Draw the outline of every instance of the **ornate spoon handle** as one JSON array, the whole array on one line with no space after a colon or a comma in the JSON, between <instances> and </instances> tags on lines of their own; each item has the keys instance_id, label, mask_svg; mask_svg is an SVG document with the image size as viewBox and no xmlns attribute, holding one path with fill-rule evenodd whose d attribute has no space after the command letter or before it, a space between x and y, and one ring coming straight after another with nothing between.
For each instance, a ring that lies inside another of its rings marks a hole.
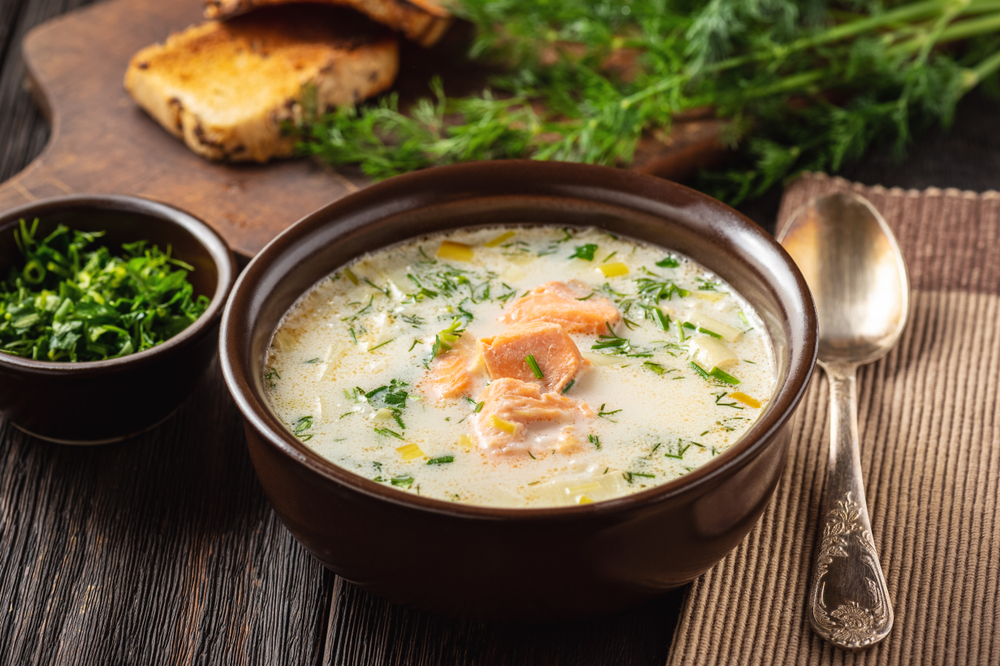
<instances>
[{"instance_id":1,"label":"ornate spoon handle","mask_svg":"<svg viewBox=\"0 0 1000 666\"><path fill-rule=\"evenodd\" d=\"M822 363L830 383L831 409L831 436L828 475L821 517L822 539L818 550L814 576L807 605L810 622L817 633L836 646L847 649L859 649L875 644L886 637L893 625L893 614L887 587L873 539L865 498L860 459L857 417L856 365Z\"/></svg>"}]
</instances>

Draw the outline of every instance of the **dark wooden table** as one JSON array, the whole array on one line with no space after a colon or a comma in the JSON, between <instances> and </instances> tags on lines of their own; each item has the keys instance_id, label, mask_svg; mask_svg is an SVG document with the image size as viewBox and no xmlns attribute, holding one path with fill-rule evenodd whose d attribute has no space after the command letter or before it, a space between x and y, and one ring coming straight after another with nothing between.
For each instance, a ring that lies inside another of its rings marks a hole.
<instances>
[{"instance_id":1,"label":"dark wooden table","mask_svg":"<svg viewBox=\"0 0 1000 666\"><path fill-rule=\"evenodd\" d=\"M245 448L241 421L215 366L172 419L148 434L123 443L94 448L61 446L35 440L0 419L0 664L151 664L155 663L270 664L553 664L664 665L685 590L628 612L584 622L549 626L500 625L450 619L404 609L367 594L323 568L294 541L271 511L255 479ZM878 152L845 175L865 182L908 187L940 186L979 190L1000 188L1000 104L978 95L963 102L952 133L931 132L914 147L909 160L901 164ZM32 26L89 2L85 0L0 0L0 181L12 177L43 150L49 130L22 85L21 39ZM780 193L776 190L744 211L772 229Z\"/></svg>"}]
</instances>

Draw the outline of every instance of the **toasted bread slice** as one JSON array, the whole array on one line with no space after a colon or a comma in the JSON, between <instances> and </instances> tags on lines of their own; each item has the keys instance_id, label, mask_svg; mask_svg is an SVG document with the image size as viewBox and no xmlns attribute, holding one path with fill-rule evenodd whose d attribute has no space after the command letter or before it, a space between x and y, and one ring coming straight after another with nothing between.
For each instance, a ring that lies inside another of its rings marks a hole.
<instances>
[{"instance_id":1,"label":"toasted bread slice","mask_svg":"<svg viewBox=\"0 0 1000 666\"><path fill-rule=\"evenodd\" d=\"M437 0L305 0L308 2L349 7L366 15L372 19L401 33L410 40L427 47L436 43L450 25L452 20L450 12ZM206 0L205 16L210 19L223 19L242 14L258 7L269 5L282 5L297 2L301 0Z\"/></svg>"},{"instance_id":2,"label":"toasted bread slice","mask_svg":"<svg viewBox=\"0 0 1000 666\"><path fill-rule=\"evenodd\" d=\"M170 132L182 139L193 151L209 159L265 162L271 157L291 155L294 143L282 134L282 122L301 117L304 96L314 91L318 109L355 103L390 87L398 71L398 43L391 33L354 12L310 5L263 10L225 22L209 22L170 36L164 44L147 47L132 57L125 78L125 88L138 104Z\"/></svg>"}]
</instances>

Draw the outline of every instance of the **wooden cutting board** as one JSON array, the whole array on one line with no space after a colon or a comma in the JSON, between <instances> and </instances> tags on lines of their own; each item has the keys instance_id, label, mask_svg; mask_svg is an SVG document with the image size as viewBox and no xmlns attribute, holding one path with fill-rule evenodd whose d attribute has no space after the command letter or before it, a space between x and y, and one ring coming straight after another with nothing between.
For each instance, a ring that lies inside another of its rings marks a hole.
<instances>
[{"instance_id":1,"label":"wooden cutting board","mask_svg":"<svg viewBox=\"0 0 1000 666\"><path fill-rule=\"evenodd\" d=\"M52 125L51 140L41 155L23 171L0 186L0 212L41 198L74 193L106 193L139 195L180 207L211 224L240 255L252 256L281 231L310 212L370 183L357 170L335 170L308 159L287 159L266 164L228 165L209 162L195 155L136 107L121 85L129 58L142 47L163 40L172 32L202 21L203 0L106 0L50 21L29 32L23 45L29 87ZM635 169L681 180L701 166L719 160L718 122L708 117L695 117L676 124L670 136L643 142L637 154ZM447 89L449 76L461 78L465 73L453 73L455 56L446 44L425 52L415 47L404 48L398 85L405 96L419 93L432 73L442 73Z\"/></svg>"}]
</instances>

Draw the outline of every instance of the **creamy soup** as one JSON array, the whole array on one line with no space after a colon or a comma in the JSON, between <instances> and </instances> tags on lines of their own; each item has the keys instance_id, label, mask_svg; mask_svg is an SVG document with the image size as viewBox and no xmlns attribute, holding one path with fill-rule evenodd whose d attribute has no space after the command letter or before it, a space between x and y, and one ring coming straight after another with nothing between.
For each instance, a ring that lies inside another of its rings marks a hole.
<instances>
[{"instance_id":1,"label":"creamy soup","mask_svg":"<svg viewBox=\"0 0 1000 666\"><path fill-rule=\"evenodd\" d=\"M510 227L464 230L409 241L362 257L320 282L290 309L275 332L266 360L265 378L273 408L295 436L336 465L400 491L471 504L519 507L585 504L643 490L678 477L702 465L734 444L768 405L775 383L773 355L763 324L736 290L695 262L669 250L592 229Z\"/></svg>"}]
</instances>

